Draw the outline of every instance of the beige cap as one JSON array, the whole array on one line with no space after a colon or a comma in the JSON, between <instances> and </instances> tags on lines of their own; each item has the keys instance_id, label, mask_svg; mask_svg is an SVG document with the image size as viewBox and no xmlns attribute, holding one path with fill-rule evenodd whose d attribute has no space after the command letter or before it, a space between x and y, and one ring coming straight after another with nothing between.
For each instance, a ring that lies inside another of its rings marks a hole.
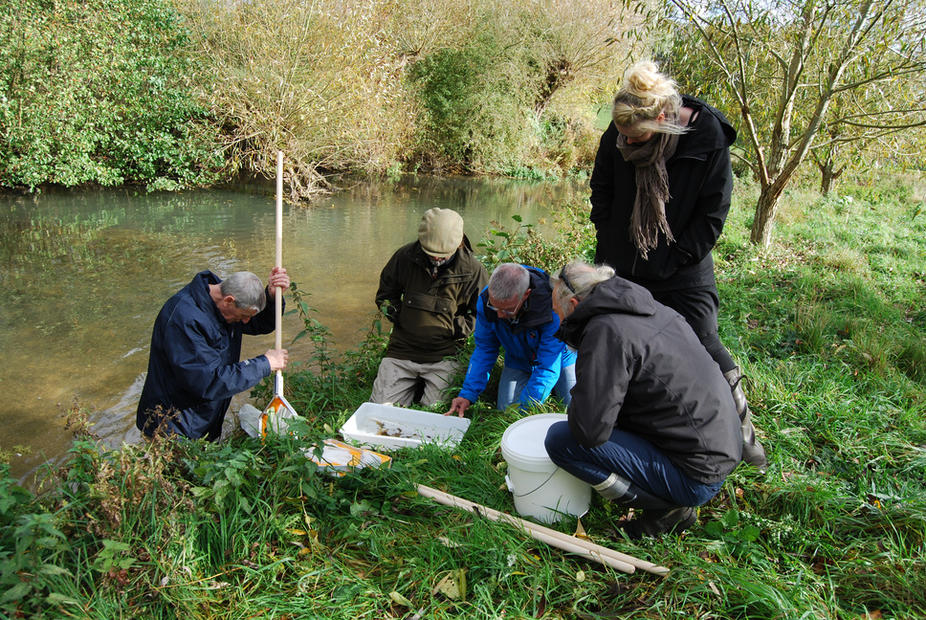
<instances>
[{"instance_id":1,"label":"beige cap","mask_svg":"<svg viewBox=\"0 0 926 620\"><path fill-rule=\"evenodd\" d=\"M462 242L463 238L463 219L458 213L450 209L432 208L424 213L418 229L418 238L422 247L427 254L439 258L448 258L454 254Z\"/></svg>"}]
</instances>

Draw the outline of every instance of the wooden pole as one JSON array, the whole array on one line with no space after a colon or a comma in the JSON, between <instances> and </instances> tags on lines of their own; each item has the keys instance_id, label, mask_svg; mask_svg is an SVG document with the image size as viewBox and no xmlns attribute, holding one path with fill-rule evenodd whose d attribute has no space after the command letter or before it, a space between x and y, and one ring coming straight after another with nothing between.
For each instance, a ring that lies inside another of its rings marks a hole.
<instances>
[{"instance_id":1,"label":"wooden pole","mask_svg":"<svg viewBox=\"0 0 926 620\"><path fill-rule=\"evenodd\" d=\"M418 493L445 505L461 508L493 520L508 523L526 532L534 538L550 545L612 567L622 572L633 573L638 569L657 575L664 576L668 574L669 569L602 546L592 542L574 537L467 500L424 485L415 485Z\"/></svg>"},{"instance_id":2,"label":"wooden pole","mask_svg":"<svg viewBox=\"0 0 926 620\"><path fill-rule=\"evenodd\" d=\"M277 156L276 185L276 211L275 215L276 231L276 250L275 267L282 268L282 207L283 185L283 160L284 156L282 151L278 151ZM276 287L275 298L275 349L282 349L282 314L283 292L281 287ZM283 380L282 371L278 370L275 377L274 390L275 394L283 396Z\"/></svg>"}]
</instances>

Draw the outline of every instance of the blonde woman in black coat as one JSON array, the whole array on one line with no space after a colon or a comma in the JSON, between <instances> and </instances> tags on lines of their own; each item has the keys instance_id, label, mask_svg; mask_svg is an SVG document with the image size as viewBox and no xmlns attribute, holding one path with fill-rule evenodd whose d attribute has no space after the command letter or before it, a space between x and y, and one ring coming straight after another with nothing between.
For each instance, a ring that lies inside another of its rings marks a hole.
<instances>
[{"instance_id":1,"label":"blonde woman in black coat","mask_svg":"<svg viewBox=\"0 0 926 620\"><path fill-rule=\"evenodd\" d=\"M676 310L686 319L730 385L741 421L743 440L743 460L763 470L767 467L767 457L755 434L739 368L719 339L717 321L719 303L711 252L721 232L728 212L733 183L729 149L737 134L722 113L698 99L678 94L676 85L651 62L643 61L629 67L613 103L612 122L603 134L591 179L591 221L595 224L597 237L596 262L609 264L623 277L648 289L657 301Z\"/></svg>"}]
</instances>

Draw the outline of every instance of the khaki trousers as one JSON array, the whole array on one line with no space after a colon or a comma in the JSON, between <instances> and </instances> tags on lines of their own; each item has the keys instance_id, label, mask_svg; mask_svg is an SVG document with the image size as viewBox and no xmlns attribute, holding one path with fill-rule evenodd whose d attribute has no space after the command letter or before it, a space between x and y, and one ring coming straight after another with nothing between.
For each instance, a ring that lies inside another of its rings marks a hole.
<instances>
[{"instance_id":1,"label":"khaki trousers","mask_svg":"<svg viewBox=\"0 0 926 620\"><path fill-rule=\"evenodd\" d=\"M420 401L423 406L430 406L444 399L451 382L459 367L455 360L449 359L431 363L419 363L387 357L381 361L370 399L373 403L391 403L398 406L407 406L412 404L419 378L424 381L424 391Z\"/></svg>"}]
</instances>

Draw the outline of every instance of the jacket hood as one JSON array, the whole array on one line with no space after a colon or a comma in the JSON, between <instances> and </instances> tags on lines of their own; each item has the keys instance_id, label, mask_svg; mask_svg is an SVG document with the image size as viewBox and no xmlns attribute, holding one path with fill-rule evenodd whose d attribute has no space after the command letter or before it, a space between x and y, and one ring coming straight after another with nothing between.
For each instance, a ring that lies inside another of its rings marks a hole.
<instances>
[{"instance_id":1,"label":"jacket hood","mask_svg":"<svg viewBox=\"0 0 926 620\"><path fill-rule=\"evenodd\" d=\"M575 309L562 324L558 336L573 347L577 346L586 325L595 316L615 313L644 316L650 316L656 313L656 303L651 293L644 288L620 277L616 276L597 285L587 297L579 302Z\"/></svg>"},{"instance_id":2,"label":"jacket hood","mask_svg":"<svg viewBox=\"0 0 926 620\"><path fill-rule=\"evenodd\" d=\"M225 320L212 298L209 291L209 285L221 283L221 279L212 272L207 269L196 274L193 279L187 287L194 302L200 310L207 313L212 312L220 318L224 324Z\"/></svg>"},{"instance_id":3,"label":"jacket hood","mask_svg":"<svg viewBox=\"0 0 926 620\"><path fill-rule=\"evenodd\" d=\"M722 112L699 99L683 94L683 106L691 108L698 114L693 126L695 130L683 135L674 157L697 155L727 148L735 142L737 136L737 132Z\"/></svg>"}]
</instances>

